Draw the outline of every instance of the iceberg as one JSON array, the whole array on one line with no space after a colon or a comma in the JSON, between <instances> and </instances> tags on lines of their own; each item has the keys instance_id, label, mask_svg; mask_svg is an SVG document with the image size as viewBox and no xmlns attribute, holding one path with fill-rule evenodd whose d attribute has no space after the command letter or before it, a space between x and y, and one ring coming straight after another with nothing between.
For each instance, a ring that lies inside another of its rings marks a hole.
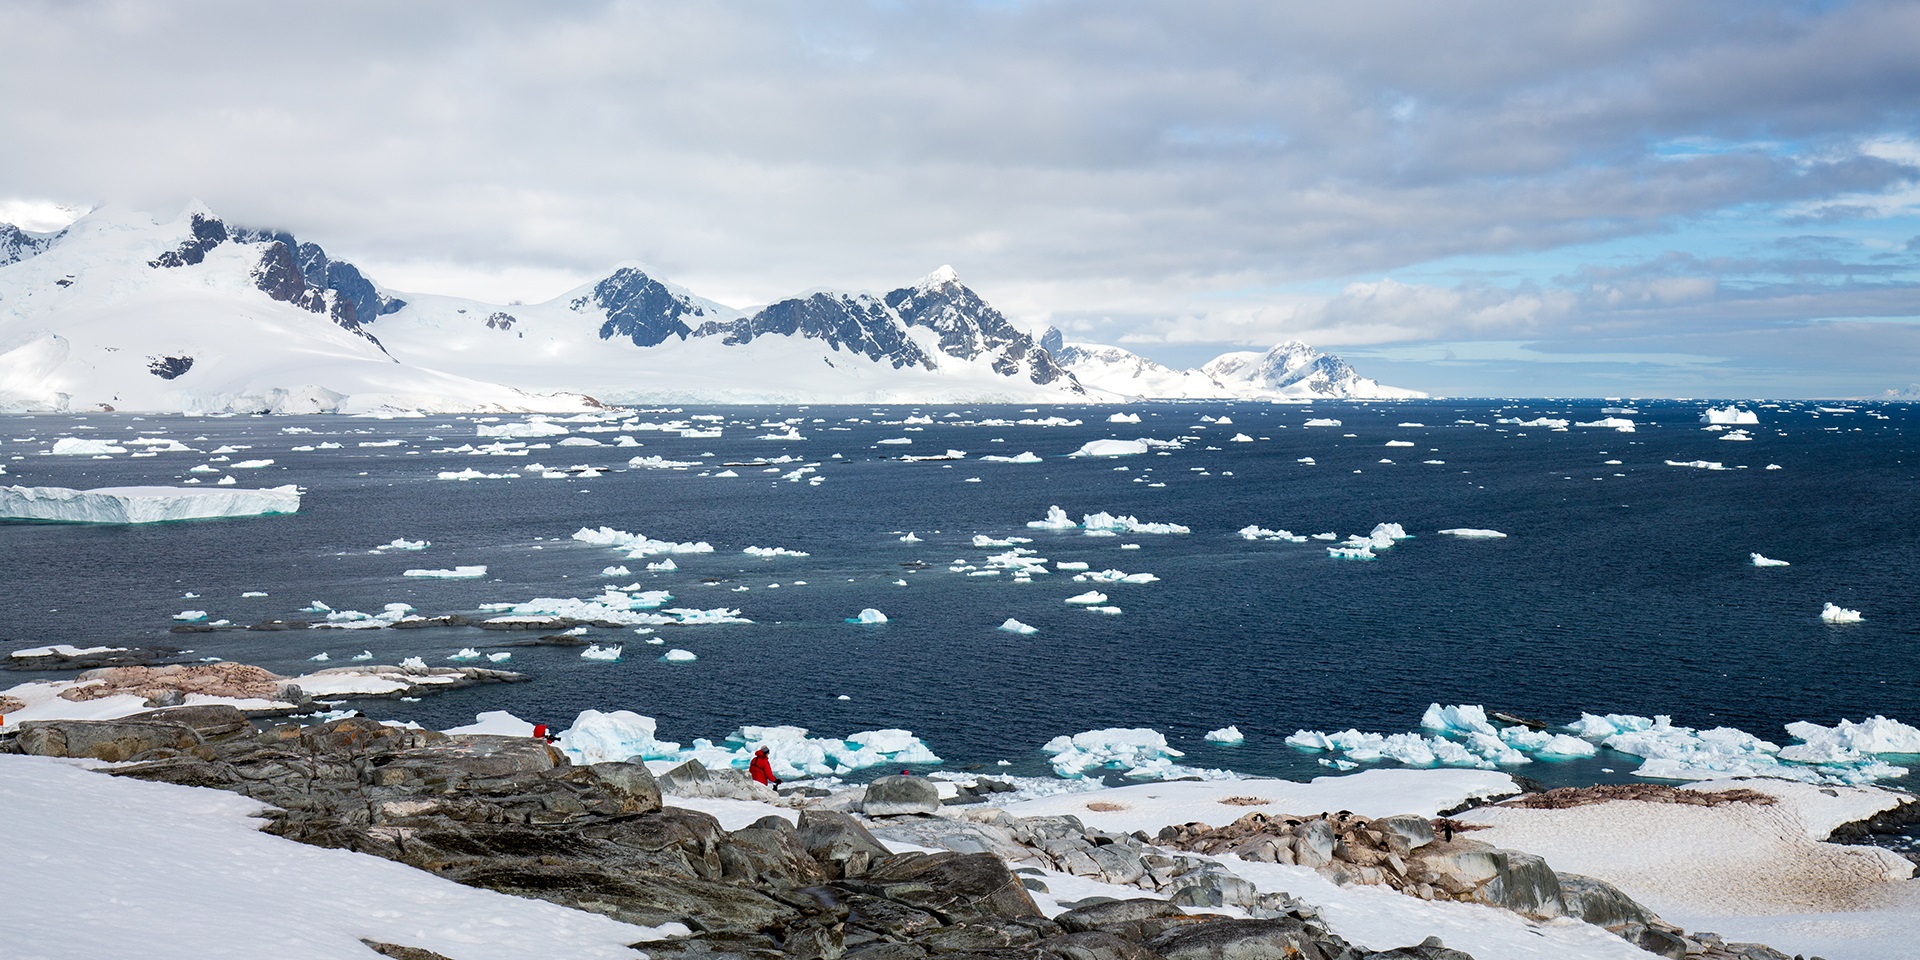
<instances>
[{"instance_id":1,"label":"iceberg","mask_svg":"<svg viewBox=\"0 0 1920 960\"><path fill-rule=\"evenodd\" d=\"M1384 446L1396 448L1409 448L1415 446L1414 442L1398 440L1385 442Z\"/></svg>"},{"instance_id":2,"label":"iceberg","mask_svg":"<svg viewBox=\"0 0 1920 960\"><path fill-rule=\"evenodd\" d=\"M770 547L748 546L741 551L748 555L766 559L770 559L783 556L804 558L810 556L810 553L779 547Z\"/></svg>"},{"instance_id":3,"label":"iceberg","mask_svg":"<svg viewBox=\"0 0 1920 960\"><path fill-rule=\"evenodd\" d=\"M1440 530L1437 533L1468 539L1505 539L1508 535L1497 530L1478 528L1449 528Z\"/></svg>"},{"instance_id":4,"label":"iceberg","mask_svg":"<svg viewBox=\"0 0 1920 960\"><path fill-rule=\"evenodd\" d=\"M1115 516L1103 511L1098 513L1083 516L1081 526L1088 531L1109 531L1117 533L1182 534L1191 533L1190 528L1180 524L1143 522L1132 516Z\"/></svg>"},{"instance_id":5,"label":"iceberg","mask_svg":"<svg viewBox=\"0 0 1920 960\"><path fill-rule=\"evenodd\" d=\"M1824 623L1835 624L1861 622L1863 618L1860 611L1841 607L1831 602L1826 602L1820 614L1820 618Z\"/></svg>"},{"instance_id":6,"label":"iceberg","mask_svg":"<svg viewBox=\"0 0 1920 960\"><path fill-rule=\"evenodd\" d=\"M1859 723L1843 719L1833 728L1809 722L1798 722L1785 725L1788 733L1802 742L1782 749L1780 755L1782 759L1808 763L1855 763L1870 755L1885 754L1920 754L1920 729L1877 715Z\"/></svg>"},{"instance_id":7,"label":"iceberg","mask_svg":"<svg viewBox=\"0 0 1920 960\"><path fill-rule=\"evenodd\" d=\"M66 437L57 440L49 452L54 455L71 456L95 456L126 453L126 448L103 440Z\"/></svg>"},{"instance_id":8,"label":"iceberg","mask_svg":"<svg viewBox=\"0 0 1920 960\"><path fill-rule=\"evenodd\" d=\"M1142 422L1138 414L1123 412L1118 412L1111 415L1107 418L1107 422L1121 424L1136 424Z\"/></svg>"},{"instance_id":9,"label":"iceberg","mask_svg":"<svg viewBox=\"0 0 1920 960\"><path fill-rule=\"evenodd\" d=\"M482 658L481 652L474 648L464 648L454 654L449 656L448 659L454 661L474 661Z\"/></svg>"},{"instance_id":10,"label":"iceberg","mask_svg":"<svg viewBox=\"0 0 1920 960\"><path fill-rule=\"evenodd\" d=\"M1068 456L1075 457L1140 455L1148 452L1149 446L1145 440L1125 440L1106 439L1087 442Z\"/></svg>"},{"instance_id":11,"label":"iceberg","mask_svg":"<svg viewBox=\"0 0 1920 960\"><path fill-rule=\"evenodd\" d=\"M1782 567L1791 566L1788 561L1779 560L1766 557L1757 552L1750 553L1750 562L1753 567Z\"/></svg>"},{"instance_id":12,"label":"iceberg","mask_svg":"<svg viewBox=\"0 0 1920 960\"><path fill-rule=\"evenodd\" d=\"M1730 404L1723 408L1710 407L1701 415L1699 423L1723 425L1744 425L1759 424L1757 413L1740 409L1734 405Z\"/></svg>"},{"instance_id":13,"label":"iceberg","mask_svg":"<svg viewBox=\"0 0 1920 960\"><path fill-rule=\"evenodd\" d=\"M1070 604L1085 605L1093 605L1104 604L1109 599L1107 595L1096 591L1090 591L1068 598L1063 601Z\"/></svg>"},{"instance_id":14,"label":"iceberg","mask_svg":"<svg viewBox=\"0 0 1920 960\"><path fill-rule=\"evenodd\" d=\"M1252 437L1244 433L1236 433L1228 442L1250 443L1255 441Z\"/></svg>"},{"instance_id":15,"label":"iceberg","mask_svg":"<svg viewBox=\"0 0 1920 960\"><path fill-rule=\"evenodd\" d=\"M1245 738L1241 731L1233 725L1207 732L1204 738L1207 741L1223 745L1238 745L1245 743Z\"/></svg>"},{"instance_id":16,"label":"iceberg","mask_svg":"<svg viewBox=\"0 0 1920 960\"><path fill-rule=\"evenodd\" d=\"M1038 632L1039 629L1012 618L1008 618L997 629L1008 632L1024 635L1028 635Z\"/></svg>"},{"instance_id":17,"label":"iceberg","mask_svg":"<svg viewBox=\"0 0 1920 960\"><path fill-rule=\"evenodd\" d=\"M1303 426L1308 427L1320 427L1324 428L1333 427L1340 427L1344 424L1339 419L1319 418L1306 420Z\"/></svg>"},{"instance_id":18,"label":"iceberg","mask_svg":"<svg viewBox=\"0 0 1920 960\"><path fill-rule=\"evenodd\" d=\"M468 579L486 577L488 569L486 565L467 565L454 567L450 569L409 569L403 572L402 576L412 578L449 579Z\"/></svg>"},{"instance_id":19,"label":"iceberg","mask_svg":"<svg viewBox=\"0 0 1920 960\"><path fill-rule=\"evenodd\" d=\"M1079 527L1060 506L1055 505L1049 507L1046 517L1042 520L1027 522L1026 527L1034 529L1067 530Z\"/></svg>"},{"instance_id":20,"label":"iceberg","mask_svg":"<svg viewBox=\"0 0 1920 960\"><path fill-rule=\"evenodd\" d=\"M1376 555L1372 551L1371 547L1367 545L1357 546L1338 546L1326 548L1330 559L1369 561L1376 559Z\"/></svg>"},{"instance_id":21,"label":"iceberg","mask_svg":"<svg viewBox=\"0 0 1920 960\"><path fill-rule=\"evenodd\" d=\"M1107 728L1054 738L1042 747L1043 752L1053 755L1052 766L1061 777L1077 778L1092 770L1109 769L1125 770L1130 776L1139 773L1154 775L1155 766L1170 765L1171 758L1182 757L1183 753L1170 747L1162 734L1149 728Z\"/></svg>"},{"instance_id":22,"label":"iceberg","mask_svg":"<svg viewBox=\"0 0 1920 960\"><path fill-rule=\"evenodd\" d=\"M578 764L633 760L675 760L681 755L681 744L656 740L656 720L624 710L606 713L590 709L581 711L570 728L560 734L556 746Z\"/></svg>"},{"instance_id":23,"label":"iceberg","mask_svg":"<svg viewBox=\"0 0 1920 960\"><path fill-rule=\"evenodd\" d=\"M672 461L656 455L631 458L628 462L629 468L648 469L684 469L702 465L696 461Z\"/></svg>"},{"instance_id":24,"label":"iceberg","mask_svg":"<svg viewBox=\"0 0 1920 960\"><path fill-rule=\"evenodd\" d=\"M1497 735L1499 733L1488 720L1484 708L1478 705L1446 705L1434 703L1425 711L1420 725L1426 729L1452 733Z\"/></svg>"},{"instance_id":25,"label":"iceberg","mask_svg":"<svg viewBox=\"0 0 1920 960\"><path fill-rule=\"evenodd\" d=\"M1308 537L1296 535L1290 531L1282 529L1268 529L1255 525L1250 525L1239 530L1238 535L1245 540L1254 541L1280 541L1296 543L1307 543Z\"/></svg>"},{"instance_id":26,"label":"iceberg","mask_svg":"<svg viewBox=\"0 0 1920 960\"><path fill-rule=\"evenodd\" d=\"M846 618L845 622L853 624L883 624L889 622L889 618L876 608L864 608L854 617Z\"/></svg>"},{"instance_id":27,"label":"iceberg","mask_svg":"<svg viewBox=\"0 0 1920 960\"><path fill-rule=\"evenodd\" d=\"M1594 421L1574 423L1575 426L1583 428L1594 428L1613 429L1619 432L1635 432L1636 428L1634 421L1628 419L1616 417L1605 417Z\"/></svg>"},{"instance_id":28,"label":"iceberg","mask_svg":"<svg viewBox=\"0 0 1920 960\"><path fill-rule=\"evenodd\" d=\"M1043 459L1029 450L1013 456L986 455L979 458L982 462L993 462L1023 464L1041 463Z\"/></svg>"},{"instance_id":29,"label":"iceberg","mask_svg":"<svg viewBox=\"0 0 1920 960\"><path fill-rule=\"evenodd\" d=\"M418 551L423 550L430 546L432 542L425 540L410 541L403 538L398 538L390 542L373 548L375 552L392 550L411 551Z\"/></svg>"},{"instance_id":30,"label":"iceberg","mask_svg":"<svg viewBox=\"0 0 1920 960\"><path fill-rule=\"evenodd\" d=\"M619 659L623 649L622 645L613 644L605 647L595 644L586 648L579 656L584 659L603 661L615 661Z\"/></svg>"},{"instance_id":31,"label":"iceberg","mask_svg":"<svg viewBox=\"0 0 1920 960\"><path fill-rule=\"evenodd\" d=\"M692 662L698 659L695 654L687 650L675 648L668 651L659 659L669 662Z\"/></svg>"},{"instance_id":32,"label":"iceberg","mask_svg":"<svg viewBox=\"0 0 1920 960\"><path fill-rule=\"evenodd\" d=\"M492 424L481 424L476 429L476 435L482 437L509 438L535 438L565 435L569 433L569 428L557 423L541 420Z\"/></svg>"},{"instance_id":33,"label":"iceberg","mask_svg":"<svg viewBox=\"0 0 1920 960\"><path fill-rule=\"evenodd\" d=\"M689 554L714 552L714 548L707 542L673 542L653 540L645 536L602 526L595 531L584 527L572 534L572 539L594 545L615 547L626 550L629 559L638 559L658 554Z\"/></svg>"},{"instance_id":34,"label":"iceberg","mask_svg":"<svg viewBox=\"0 0 1920 960\"><path fill-rule=\"evenodd\" d=\"M111 487L84 490L56 487L0 486L0 519L32 520L58 522L126 524L297 513L301 494L295 485L272 488L212 490L154 486Z\"/></svg>"},{"instance_id":35,"label":"iceberg","mask_svg":"<svg viewBox=\"0 0 1920 960\"><path fill-rule=\"evenodd\" d=\"M1666 465L1676 467L1686 467L1705 470L1722 471L1727 469L1722 462L1716 462L1700 460L1690 461L1684 461L1665 460Z\"/></svg>"}]
</instances>

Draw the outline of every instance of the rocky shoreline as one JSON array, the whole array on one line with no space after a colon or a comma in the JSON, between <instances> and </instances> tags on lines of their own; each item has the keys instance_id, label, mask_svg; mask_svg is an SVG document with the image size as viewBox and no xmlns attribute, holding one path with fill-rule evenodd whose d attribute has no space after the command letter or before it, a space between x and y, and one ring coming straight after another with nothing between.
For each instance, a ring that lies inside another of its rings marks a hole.
<instances>
[{"instance_id":1,"label":"rocky shoreline","mask_svg":"<svg viewBox=\"0 0 1920 960\"><path fill-rule=\"evenodd\" d=\"M932 780L886 776L861 788L777 793L731 770L710 770L691 762L656 776L639 762L576 764L541 739L406 730L358 717L304 725L254 719L231 705L167 707L114 720L51 720L9 724L0 751L110 761L112 775L234 791L269 805L267 831L301 842L385 857L464 884L548 901L641 925L681 924L685 936L633 944L651 956L889 960L986 957L1087 960L1301 957L1307 960L1461 960L1470 956L1433 939L1389 950L1364 950L1334 933L1311 904L1257 886L1233 872L1233 862L1294 864L1340 884L1370 884L1422 899L1479 903L1539 921L1574 918L1600 926L1654 956L1711 960L1788 960L1782 952L1674 928L1607 882L1555 871L1540 857L1475 841L1461 822L1417 816L1363 817L1343 811L1292 816L1255 812L1219 827L1195 823L1167 827L1156 836L1096 829L1071 816L1017 817L995 807L944 803ZM1033 898L1064 875L1137 891L1139 896L1081 898L1048 918ZM767 816L729 831L711 814L672 805L673 798L722 798L766 804ZM386 956L431 960L436 955L411 944L369 943Z\"/></svg>"}]
</instances>

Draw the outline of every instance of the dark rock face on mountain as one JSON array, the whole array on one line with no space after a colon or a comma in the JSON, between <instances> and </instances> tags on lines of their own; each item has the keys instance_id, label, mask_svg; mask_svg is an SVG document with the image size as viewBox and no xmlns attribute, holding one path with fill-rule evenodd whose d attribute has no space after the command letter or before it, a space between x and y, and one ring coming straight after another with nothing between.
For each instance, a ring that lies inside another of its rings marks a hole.
<instances>
[{"instance_id":1,"label":"dark rock face on mountain","mask_svg":"<svg viewBox=\"0 0 1920 960\"><path fill-rule=\"evenodd\" d=\"M823 292L773 303L752 316L725 323L708 323L697 332L702 336L721 335L727 345L742 345L761 335L800 336L821 341L836 349L863 355L876 362L888 362L896 369L907 367L936 368L937 364L907 335L904 326L882 301L867 295L832 294Z\"/></svg>"},{"instance_id":2,"label":"dark rock face on mountain","mask_svg":"<svg viewBox=\"0 0 1920 960\"><path fill-rule=\"evenodd\" d=\"M0 223L0 267L31 258L45 249L58 239L58 235L47 237L41 237L28 233L9 223Z\"/></svg>"},{"instance_id":3,"label":"dark rock face on mountain","mask_svg":"<svg viewBox=\"0 0 1920 960\"><path fill-rule=\"evenodd\" d=\"M684 339L694 332L686 321L688 317L704 317L706 310L684 295L676 293L638 269L622 267L600 282L589 296L577 298L569 304L576 311L581 311L591 302L603 310L607 318L599 333L601 339L628 338L637 346L654 346L670 338Z\"/></svg>"},{"instance_id":4,"label":"dark rock face on mountain","mask_svg":"<svg viewBox=\"0 0 1920 960\"><path fill-rule=\"evenodd\" d=\"M1008 377L1025 374L1033 383L1043 385L1072 378L1031 335L1013 326L1003 315L962 284L951 270L944 267L914 287L894 290L886 295L885 301L906 323L930 328L939 334L942 353L969 360L992 354L994 370Z\"/></svg>"},{"instance_id":5,"label":"dark rock face on mountain","mask_svg":"<svg viewBox=\"0 0 1920 960\"><path fill-rule=\"evenodd\" d=\"M378 345L378 340L362 324L405 307L405 301L384 296L350 263L331 259L319 245L299 242L291 233L228 227L222 220L200 212L190 217L189 235L180 245L148 262L155 269L179 268L202 263L210 251L224 243L260 244L264 247L250 275L256 287L273 298L331 318L335 324Z\"/></svg>"}]
</instances>

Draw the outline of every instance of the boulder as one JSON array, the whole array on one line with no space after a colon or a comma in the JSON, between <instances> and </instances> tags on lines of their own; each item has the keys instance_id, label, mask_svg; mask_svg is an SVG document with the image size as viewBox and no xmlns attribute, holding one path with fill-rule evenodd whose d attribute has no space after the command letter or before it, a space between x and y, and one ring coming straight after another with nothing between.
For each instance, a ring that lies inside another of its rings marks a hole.
<instances>
[{"instance_id":1,"label":"boulder","mask_svg":"<svg viewBox=\"0 0 1920 960\"><path fill-rule=\"evenodd\" d=\"M1220 919L1177 927L1153 939L1146 945L1166 960L1332 960L1333 955L1316 942L1323 937L1301 920L1284 919Z\"/></svg>"},{"instance_id":2,"label":"boulder","mask_svg":"<svg viewBox=\"0 0 1920 960\"><path fill-rule=\"evenodd\" d=\"M107 721L53 720L49 721L29 721L21 724L16 744L24 754L53 757L82 757L111 762L123 762L154 749L186 750L201 743L203 739L187 725L148 721L111 720Z\"/></svg>"},{"instance_id":3,"label":"boulder","mask_svg":"<svg viewBox=\"0 0 1920 960\"><path fill-rule=\"evenodd\" d=\"M192 729L204 739L236 733L249 728L248 716L236 707L225 704L205 704L161 709L133 715L124 719L131 722L159 722L180 724Z\"/></svg>"},{"instance_id":4,"label":"boulder","mask_svg":"<svg viewBox=\"0 0 1920 960\"><path fill-rule=\"evenodd\" d=\"M1475 960L1472 956L1463 952L1446 948L1437 937L1430 937L1419 945L1397 948L1385 951L1369 953L1364 956L1364 960Z\"/></svg>"},{"instance_id":5,"label":"boulder","mask_svg":"<svg viewBox=\"0 0 1920 960\"><path fill-rule=\"evenodd\" d=\"M1103 932L1138 941L1150 940L1187 915L1180 907L1165 900L1147 898L1123 899L1079 906L1058 915L1053 919L1070 933Z\"/></svg>"},{"instance_id":6,"label":"boulder","mask_svg":"<svg viewBox=\"0 0 1920 960\"><path fill-rule=\"evenodd\" d=\"M962 854L946 852L931 854L900 854L875 863L862 880L890 899L958 921L991 917L1032 918L1043 916L1025 888L1004 862L989 854Z\"/></svg>"},{"instance_id":7,"label":"boulder","mask_svg":"<svg viewBox=\"0 0 1920 960\"><path fill-rule=\"evenodd\" d=\"M1039 945L1046 956L1060 960L1158 960L1158 955L1132 941L1112 933L1094 930L1066 934L1043 942Z\"/></svg>"},{"instance_id":8,"label":"boulder","mask_svg":"<svg viewBox=\"0 0 1920 960\"><path fill-rule=\"evenodd\" d=\"M863 875L873 861L890 856L891 852L884 846L858 821L848 814L830 811L803 810L799 815L797 830L801 844L814 859L821 863L828 876L836 879Z\"/></svg>"},{"instance_id":9,"label":"boulder","mask_svg":"<svg viewBox=\"0 0 1920 960\"><path fill-rule=\"evenodd\" d=\"M640 762L603 762L590 765L586 768L598 779L631 801L626 813L648 813L662 808L662 792L658 782L651 772Z\"/></svg>"},{"instance_id":10,"label":"boulder","mask_svg":"<svg viewBox=\"0 0 1920 960\"><path fill-rule=\"evenodd\" d=\"M1179 877L1180 886L1169 899L1171 903L1182 906L1201 907L1250 906L1259 900L1260 893L1253 883L1222 870L1197 870Z\"/></svg>"},{"instance_id":11,"label":"boulder","mask_svg":"<svg viewBox=\"0 0 1920 960\"><path fill-rule=\"evenodd\" d=\"M991 853L1009 860L1024 859L1031 855L1031 851L1020 843L1008 828L995 823L953 819L943 816L924 818L896 819L878 823L873 827L874 835L884 840L965 853Z\"/></svg>"},{"instance_id":12,"label":"boulder","mask_svg":"<svg viewBox=\"0 0 1920 960\"><path fill-rule=\"evenodd\" d=\"M1435 834L1431 820L1423 816L1413 815L1398 815L1372 820L1372 827L1396 836L1405 841L1406 851L1395 851L1403 854L1408 851L1418 849L1433 842Z\"/></svg>"},{"instance_id":13,"label":"boulder","mask_svg":"<svg viewBox=\"0 0 1920 960\"><path fill-rule=\"evenodd\" d=\"M526 774L541 774L569 763L564 755L541 739L484 735L460 735L407 749L379 762L373 774L373 783L378 786L400 786L454 789L474 779L503 778Z\"/></svg>"},{"instance_id":14,"label":"boulder","mask_svg":"<svg viewBox=\"0 0 1920 960\"><path fill-rule=\"evenodd\" d=\"M1615 886L1599 879L1570 873L1557 874L1566 916L1578 918L1588 923L1619 932L1630 925L1646 925L1654 919L1652 913Z\"/></svg>"},{"instance_id":15,"label":"boulder","mask_svg":"<svg viewBox=\"0 0 1920 960\"><path fill-rule=\"evenodd\" d=\"M770 803L779 801L778 794L769 786L757 783L740 771L728 769L710 769L697 760L689 760L657 778L663 794L692 797L713 797L751 800Z\"/></svg>"},{"instance_id":16,"label":"boulder","mask_svg":"<svg viewBox=\"0 0 1920 960\"><path fill-rule=\"evenodd\" d=\"M917 814L931 815L939 812L942 805L937 787L934 782L922 777L902 776L886 776L876 779L867 785L862 804L862 812L871 817Z\"/></svg>"}]
</instances>

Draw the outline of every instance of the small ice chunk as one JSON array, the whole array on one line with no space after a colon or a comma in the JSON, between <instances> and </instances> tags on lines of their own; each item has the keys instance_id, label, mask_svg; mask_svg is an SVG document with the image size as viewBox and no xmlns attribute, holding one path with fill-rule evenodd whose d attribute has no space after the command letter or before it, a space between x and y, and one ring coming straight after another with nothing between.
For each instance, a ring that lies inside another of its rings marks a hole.
<instances>
[{"instance_id":1,"label":"small ice chunk","mask_svg":"<svg viewBox=\"0 0 1920 960\"><path fill-rule=\"evenodd\" d=\"M463 648L454 654L448 657L449 660L458 661L472 661L481 659L482 655L480 651L475 648L467 647L469 648Z\"/></svg>"},{"instance_id":2,"label":"small ice chunk","mask_svg":"<svg viewBox=\"0 0 1920 960\"><path fill-rule=\"evenodd\" d=\"M882 612L874 608L864 608L854 617L846 618L845 622L853 624L883 624L889 622L889 618Z\"/></svg>"},{"instance_id":3,"label":"small ice chunk","mask_svg":"<svg viewBox=\"0 0 1920 960\"><path fill-rule=\"evenodd\" d=\"M355 661L368 661L373 659L371 652L363 650L362 652L351 657L350 660Z\"/></svg>"},{"instance_id":4,"label":"small ice chunk","mask_svg":"<svg viewBox=\"0 0 1920 960\"><path fill-rule=\"evenodd\" d=\"M308 659L315 662L325 662L330 660L330 655L324 651Z\"/></svg>"},{"instance_id":5,"label":"small ice chunk","mask_svg":"<svg viewBox=\"0 0 1920 960\"><path fill-rule=\"evenodd\" d=\"M683 649L675 648L666 652L660 659L669 662L691 662L698 659L694 653Z\"/></svg>"},{"instance_id":6,"label":"small ice chunk","mask_svg":"<svg viewBox=\"0 0 1920 960\"><path fill-rule=\"evenodd\" d=\"M1035 529L1066 530L1078 528L1078 524L1071 519L1063 508L1057 505L1049 506L1046 517L1041 520L1027 522L1026 527Z\"/></svg>"},{"instance_id":7,"label":"small ice chunk","mask_svg":"<svg viewBox=\"0 0 1920 960\"><path fill-rule=\"evenodd\" d=\"M488 660L496 663L505 661L511 658L512 653L503 651L486 655Z\"/></svg>"},{"instance_id":8,"label":"small ice chunk","mask_svg":"<svg viewBox=\"0 0 1920 960\"><path fill-rule=\"evenodd\" d=\"M1441 530L1437 533L1467 539L1502 539L1507 538L1507 534L1496 530L1480 528L1450 528Z\"/></svg>"},{"instance_id":9,"label":"small ice chunk","mask_svg":"<svg viewBox=\"0 0 1920 960\"><path fill-rule=\"evenodd\" d=\"M1106 594L1095 591L1089 591L1072 597L1066 598L1064 602L1071 604L1091 605L1102 604L1109 599Z\"/></svg>"},{"instance_id":10,"label":"small ice chunk","mask_svg":"<svg viewBox=\"0 0 1920 960\"><path fill-rule=\"evenodd\" d=\"M1342 421L1337 419L1323 418L1314 418L1306 421L1302 426L1309 427L1320 427L1324 428L1339 427L1343 426Z\"/></svg>"},{"instance_id":11,"label":"small ice chunk","mask_svg":"<svg viewBox=\"0 0 1920 960\"><path fill-rule=\"evenodd\" d=\"M1008 618L997 628L1002 631L1023 635L1028 635L1038 632L1037 628L1013 618Z\"/></svg>"},{"instance_id":12,"label":"small ice chunk","mask_svg":"<svg viewBox=\"0 0 1920 960\"><path fill-rule=\"evenodd\" d=\"M186 610L176 614L172 618L173 620L187 622L195 622L206 619L208 615L207 611L201 610Z\"/></svg>"},{"instance_id":13,"label":"small ice chunk","mask_svg":"<svg viewBox=\"0 0 1920 960\"><path fill-rule=\"evenodd\" d=\"M623 649L622 645L613 644L603 647L597 644L592 644L579 655L584 659L603 661L614 661L619 659Z\"/></svg>"},{"instance_id":14,"label":"small ice chunk","mask_svg":"<svg viewBox=\"0 0 1920 960\"><path fill-rule=\"evenodd\" d=\"M1234 442L1245 443L1254 442L1252 437L1244 433L1238 433L1231 438L1228 442Z\"/></svg>"},{"instance_id":15,"label":"small ice chunk","mask_svg":"<svg viewBox=\"0 0 1920 960\"><path fill-rule=\"evenodd\" d=\"M1107 422L1112 423L1135 424L1140 423L1141 419L1138 414L1123 412L1117 412L1107 417Z\"/></svg>"},{"instance_id":16,"label":"small ice chunk","mask_svg":"<svg viewBox=\"0 0 1920 960\"><path fill-rule=\"evenodd\" d=\"M623 565L607 566L601 572L601 576L614 577L625 577L631 575L631 570L627 567Z\"/></svg>"},{"instance_id":17,"label":"small ice chunk","mask_svg":"<svg viewBox=\"0 0 1920 960\"><path fill-rule=\"evenodd\" d=\"M1223 745L1237 745L1245 743L1245 737L1235 724L1226 727L1214 730L1207 733L1204 738L1207 741Z\"/></svg>"},{"instance_id":18,"label":"small ice chunk","mask_svg":"<svg viewBox=\"0 0 1920 960\"><path fill-rule=\"evenodd\" d=\"M1824 623L1835 624L1861 622L1863 618L1860 611L1841 607L1831 602L1826 602L1819 617Z\"/></svg>"},{"instance_id":19,"label":"small ice chunk","mask_svg":"<svg viewBox=\"0 0 1920 960\"><path fill-rule=\"evenodd\" d=\"M1788 561L1779 560L1766 557L1757 552L1750 553L1750 562L1753 567L1782 567L1791 566Z\"/></svg>"}]
</instances>

